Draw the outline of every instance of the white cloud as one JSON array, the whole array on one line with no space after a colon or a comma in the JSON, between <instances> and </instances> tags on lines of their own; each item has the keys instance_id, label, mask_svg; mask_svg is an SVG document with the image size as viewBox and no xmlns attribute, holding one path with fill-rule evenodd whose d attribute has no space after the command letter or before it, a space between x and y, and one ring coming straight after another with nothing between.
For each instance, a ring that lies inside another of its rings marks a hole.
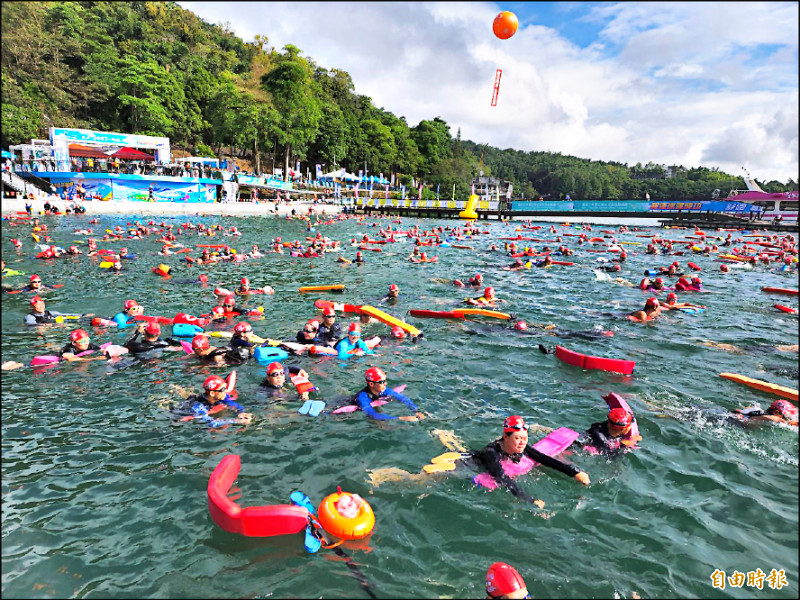
<instances>
[{"instance_id":1,"label":"white cloud","mask_svg":"<svg viewBox=\"0 0 800 600\"><path fill-rule=\"evenodd\" d=\"M211 23L228 21L239 36L249 42L260 32L279 50L291 42L322 67L343 69L352 76L357 92L371 97L375 105L407 119L410 125L439 115L455 130L460 126L463 138L504 148L557 151L591 159L717 167L736 174L744 164L759 180L798 178L798 5L794 3L611 3L591 5L591 12L571 23L593 22L601 28L595 41L580 47L559 33L558 24L537 22L521 27L513 38L502 42L492 35L491 24L500 7L490 3L179 3ZM490 108L495 69L503 69L498 105ZM583 10L578 2L568 14Z\"/></svg>"}]
</instances>

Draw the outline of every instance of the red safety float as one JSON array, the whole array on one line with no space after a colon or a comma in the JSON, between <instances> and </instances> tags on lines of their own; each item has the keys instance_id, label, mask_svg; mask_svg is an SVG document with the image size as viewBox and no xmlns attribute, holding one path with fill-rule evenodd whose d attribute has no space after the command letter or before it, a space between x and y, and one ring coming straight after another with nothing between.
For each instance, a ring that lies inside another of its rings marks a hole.
<instances>
[{"instance_id":1,"label":"red safety float","mask_svg":"<svg viewBox=\"0 0 800 600\"><path fill-rule=\"evenodd\" d=\"M214 523L225 531L251 537L263 537L301 533L309 523L309 512L304 508L294 505L278 505L249 507L243 508L230 499L227 495L240 470L241 460L239 455L229 454L224 457L214 470L209 480L207 493L209 513Z\"/></svg>"},{"instance_id":2,"label":"red safety float","mask_svg":"<svg viewBox=\"0 0 800 600\"><path fill-rule=\"evenodd\" d=\"M635 361L597 357L586 355L572 351L557 345L555 354L558 359L568 364L586 369L593 369L619 373L628 375L633 372L635 365Z\"/></svg>"}]
</instances>

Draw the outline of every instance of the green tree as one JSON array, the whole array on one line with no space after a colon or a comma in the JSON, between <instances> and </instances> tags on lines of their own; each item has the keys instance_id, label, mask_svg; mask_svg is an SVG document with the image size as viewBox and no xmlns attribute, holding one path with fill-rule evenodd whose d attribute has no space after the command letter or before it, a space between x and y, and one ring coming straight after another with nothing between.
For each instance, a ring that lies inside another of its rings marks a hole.
<instances>
[{"instance_id":1,"label":"green tree","mask_svg":"<svg viewBox=\"0 0 800 600\"><path fill-rule=\"evenodd\" d=\"M315 138L322 113L309 65L299 56L300 51L296 46L288 45L284 48L285 52L275 67L262 77L262 85L271 95L274 106L281 116L281 128L283 132L284 160L284 177L287 178L292 150L296 156L303 156L311 142Z\"/></svg>"}]
</instances>

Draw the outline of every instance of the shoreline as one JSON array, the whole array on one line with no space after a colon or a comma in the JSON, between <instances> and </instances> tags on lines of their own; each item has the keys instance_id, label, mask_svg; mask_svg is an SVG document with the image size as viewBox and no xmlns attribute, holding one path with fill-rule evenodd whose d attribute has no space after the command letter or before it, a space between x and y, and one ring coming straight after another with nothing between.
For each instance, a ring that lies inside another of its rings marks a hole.
<instances>
[{"instance_id":1,"label":"shoreline","mask_svg":"<svg viewBox=\"0 0 800 600\"><path fill-rule=\"evenodd\" d=\"M209 215L228 216L290 216L293 209L297 215L308 214L310 208L315 215L324 212L328 215L334 215L340 213L343 207L339 205L298 201L287 204L266 201L257 203L246 202L232 203L187 203L124 201L101 201L93 200L80 203L86 210L85 215L138 215L157 216L180 215L203 216ZM45 200L32 200L3 198L0 207L0 211L4 216L19 212L24 213L26 201L33 205L33 216L41 216ZM58 199L53 202L60 208L68 207L71 202Z\"/></svg>"}]
</instances>

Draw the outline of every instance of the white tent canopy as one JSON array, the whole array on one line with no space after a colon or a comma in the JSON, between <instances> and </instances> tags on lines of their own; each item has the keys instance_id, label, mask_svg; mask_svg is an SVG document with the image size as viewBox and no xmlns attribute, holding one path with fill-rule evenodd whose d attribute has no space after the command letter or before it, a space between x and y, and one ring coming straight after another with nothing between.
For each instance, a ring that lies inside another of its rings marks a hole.
<instances>
[{"instance_id":1,"label":"white tent canopy","mask_svg":"<svg viewBox=\"0 0 800 600\"><path fill-rule=\"evenodd\" d=\"M321 179L343 179L347 181L360 181L357 175L345 172L343 177L341 174L341 169L339 169L322 175Z\"/></svg>"}]
</instances>

